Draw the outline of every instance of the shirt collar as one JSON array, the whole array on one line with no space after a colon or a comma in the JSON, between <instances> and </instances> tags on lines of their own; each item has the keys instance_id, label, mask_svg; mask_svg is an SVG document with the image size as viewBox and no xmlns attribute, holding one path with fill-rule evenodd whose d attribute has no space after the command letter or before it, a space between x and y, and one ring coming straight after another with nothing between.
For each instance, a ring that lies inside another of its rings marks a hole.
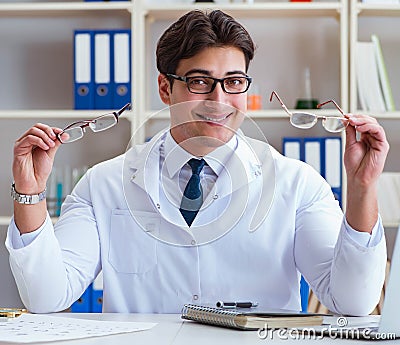
<instances>
[{"instance_id":1,"label":"shirt collar","mask_svg":"<svg viewBox=\"0 0 400 345\"><path fill-rule=\"evenodd\" d=\"M194 156L182 148L174 139L169 131L167 131L163 146L164 156L164 160L168 173L171 178ZM236 135L234 135L226 144L219 147L204 157L207 164L214 172L218 176L237 147L238 143Z\"/></svg>"},{"instance_id":2,"label":"shirt collar","mask_svg":"<svg viewBox=\"0 0 400 345\"><path fill-rule=\"evenodd\" d=\"M185 163L193 157L190 153L183 149L180 145L176 143L171 134L170 131L167 131L163 147L164 151L164 165L165 163L170 179L179 171Z\"/></svg>"}]
</instances>

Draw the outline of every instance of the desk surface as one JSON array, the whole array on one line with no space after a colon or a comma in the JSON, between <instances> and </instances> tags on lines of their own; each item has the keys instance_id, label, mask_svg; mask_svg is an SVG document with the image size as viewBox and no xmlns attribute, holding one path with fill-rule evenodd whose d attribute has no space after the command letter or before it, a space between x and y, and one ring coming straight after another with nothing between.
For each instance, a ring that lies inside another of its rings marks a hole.
<instances>
[{"instance_id":1,"label":"desk surface","mask_svg":"<svg viewBox=\"0 0 400 345\"><path fill-rule=\"evenodd\" d=\"M116 344L121 345L135 345L139 344L150 345L215 345L213 344L230 345L265 344L272 339L261 339L258 335L257 331L242 331L205 325L189 321L181 320L180 315L162 314L96 314L58 313L53 315L78 318L113 321L123 321L154 322L158 324L150 330L137 332L67 341L46 343L35 343L35 345L40 345L44 344L49 345L55 344L70 345L112 345ZM274 343L281 343L285 344L292 343L298 344L305 343L332 343L333 339L327 338L316 340L300 339L280 339L279 336L273 336ZM335 344L346 344L353 343L360 344L360 340L339 339L335 339ZM400 344L400 339L388 341L379 341L379 344ZM14 343L0 343L1 344L16 344Z\"/></svg>"}]
</instances>

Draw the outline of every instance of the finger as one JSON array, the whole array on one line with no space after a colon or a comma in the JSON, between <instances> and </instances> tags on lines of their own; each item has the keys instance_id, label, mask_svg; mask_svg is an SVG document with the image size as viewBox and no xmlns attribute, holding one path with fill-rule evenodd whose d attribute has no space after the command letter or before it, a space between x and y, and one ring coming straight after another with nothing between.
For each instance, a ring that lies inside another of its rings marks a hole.
<instances>
[{"instance_id":1,"label":"finger","mask_svg":"<svg viewBox=\"0 0 400 345\"><path fill-rule=\"evenodd\" d=\"M378 124L377 120L373 117L367 115L355 114L350 114L346 117L349 119L349 125L358 127L356 126L362 125L368 123L374 124Z\"/></svg>"},{"instance_id":2,"label":"finger","mask_svg":"<svg viewBox=\"0 0 400 345\"><path fill-rule=\"evenodd\" d=\"M42 138L35 135L28 134L28 135L24 137L15 144L14 149L14 154L17 155L26 154L32 151L32 149L36 147L46 151L50 149L50 147ZM55 143L53 142L52 146L55 146Z\"/></svg>"},{"instance_id":3,"label":"finger","mask_svg":"<svg viewBox=\"0 0 400 345\"><path fill-rule=\"evenodd\" d=\"M51 139L56 140L56 134L62 132L62 129L61 129L57 127L51 127L45 124L39 123L38 123L33 127L36 127L40 129L48 135Z\"/></svg>"},{"instance_id":4,"label":"finger","mask_svg":"<svg viewBox=\"0 0 400 345\"><path fill-rule=\"evenodd\" d=\"M26 150L30 144L32 146L37 146L44 150L48 150L51 146L52 147L56 146L57 142L56 133L59 132L59 129L50 127L46 125L41 124L37 124L32 127L21 137L16 141L16 146L24 147ZM35 137L36 137L42 140L35 139Z\"/></svg>"},{"instance_id":5,"label":"finger","mask_svg":"<svg viewBox=\"0 0 400 345\"><path fill-rule=\"evenodd\" d=\"M356 127L357 132L359 132L362 134L367 134L371 136L375 139L381 141L386 141L386 136L383 127L376 123L365 123Z\"/></svg>"},{"instance_id":6,"label":"finger","mask_svg":"<svg viewBox=\"0 0 400 345\"><path fill-rule=\"evenodd\" d=\"M35 125L30 128L19 138L16 140L18 141L22 139L26 136L32 134L44 133L50 138L54 141L55 139L56 141L56 134L61 132L62 130L59 128L55 127L51 127L45 124L40 123L36 123ZM39 130L40 132L37 131Z\"/></svg>"},{"instance_id":7,"label":"finger","mask_svg":"<svg viewBox=\"0 0 400 345\"><path fill-rule=\"evenodd\" d=\"M42 128L46 126L45 124L37 123L35 125L31 127L19 137L16 141L18 141L22 140L22 139L30 134L34 128L38 128L42 127Z\"/></svg>"},{"instance_id":8,"label":"finger","mask_svg":"<svg viewBox=\"0 0 400 345\"><path fill-rule=\"evenodd\" d=\"M54 160L55 155L58 149L62 144L59 140L56 140L55 142L55 146L51 148L47 151L48 156L53 160Z\"/></svg>"},{"instance_id":9,"label":"finger","mask_svg":"<svg viewBox=\"0 0 400 345\"><path fill-rule=\"evenodd\" d=\"M379 141L386 142L386 137L385 132L382 126L378 122L375 118L367 115L355 114L350 114L346 116L349 120L349 127L353 127L358 132L362 134L371 135L375 139Z\"/></svg>"}]
</instances>

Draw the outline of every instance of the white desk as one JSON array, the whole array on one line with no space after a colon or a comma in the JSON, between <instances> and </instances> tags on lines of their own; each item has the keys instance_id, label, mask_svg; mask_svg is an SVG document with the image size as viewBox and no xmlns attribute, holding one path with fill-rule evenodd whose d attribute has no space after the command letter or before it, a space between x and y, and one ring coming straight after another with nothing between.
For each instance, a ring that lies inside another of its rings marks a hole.
<instances>
[{"instance_id":1,"label":"white desk","mask_svg":"<svg viewBox=\"0 0 400 345\"><path fill-rule=\"evenodd\" d=\"M147 345L231 345L266 344L272 341L269 339L260 339L255 331L241 331L200 324L189 321L182 320L179 315L153 314L155 315L143 314L93 314L59 313L51 315L91 319L96 319L112 321L129 321L156 322L157 324L153 329L139 332L128 333L101 337L95 337L77 340L46 343L35 343L35 345L51 345L55 344L66 345L136 345L142 344ZM359 340L339 339L333 340L329 338L325 338L320 340L301 340L291 339L285 340L275 336L272 342L276 343L289 344L313 343L316 345L322 343L346 344L354 343L359 345L364 342ZM400 344L400 339L388 341L379 341L379 344ZM3 345L16 343L0 343Z\"/></svg>"}]
</instances>

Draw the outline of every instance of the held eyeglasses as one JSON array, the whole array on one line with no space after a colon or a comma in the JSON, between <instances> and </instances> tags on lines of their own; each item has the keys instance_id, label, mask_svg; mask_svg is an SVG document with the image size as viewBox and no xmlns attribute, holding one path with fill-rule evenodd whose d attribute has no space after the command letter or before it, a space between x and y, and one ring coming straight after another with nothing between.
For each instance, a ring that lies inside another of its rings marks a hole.
<instances>
[{"instance_id":1,"label":"held eyeglasses","mask_svg":"<svg viewBox=\"0 0 400 345\"><path fill-rule=\"evenodd\" d=\"M281 99L275 91L272 91L270 98L270 103L275 95L285 112L290 116L290 123L295 127L303 129L308 129L312 127L317 123L318 119L322 119L322 125L328 132L337 133L344 131L347 127L350 121L343 115L345 115L343 111L334 100L330 100L317 105L317 109L329 103L332 103L338 109L342 116L325 116L304 112L290 112Z\"/></svg>"},{"instance_id":2,"label":"held eyeglasses","mask_svg":"<svg viewBox=\"0 0 400 345\"><path fill-rule=\"evenodd\" d=\"M128 103L118 111L108 113L91 120L83 120L72 123L65 127L62 132L58 133L56 136L59 141L64 144L75 142L83 137L85 133L86 127L88 127L94 132L98 132L106 130L112 127L118 123L119 116L125 111L131 109L131 103Z\"/></svg>"},{"instance_id":3,"label":"held eyeglasses","mask_svg":"<svg viewBox=\"0 0 400 345\"><path fill-rule=\"evenodd\" d=\"M232 76L226 77L221 79L208 76L180 76L173 74L166 74L167 77L180 81L185 82L187 86L188 91L195 94L208 94L213 92L217 84L220 83L223 91L228 94L236 94L245 93L249 88L252 81L252 78L246 75L238 76Z\"/></svg>"}]
</instances>

